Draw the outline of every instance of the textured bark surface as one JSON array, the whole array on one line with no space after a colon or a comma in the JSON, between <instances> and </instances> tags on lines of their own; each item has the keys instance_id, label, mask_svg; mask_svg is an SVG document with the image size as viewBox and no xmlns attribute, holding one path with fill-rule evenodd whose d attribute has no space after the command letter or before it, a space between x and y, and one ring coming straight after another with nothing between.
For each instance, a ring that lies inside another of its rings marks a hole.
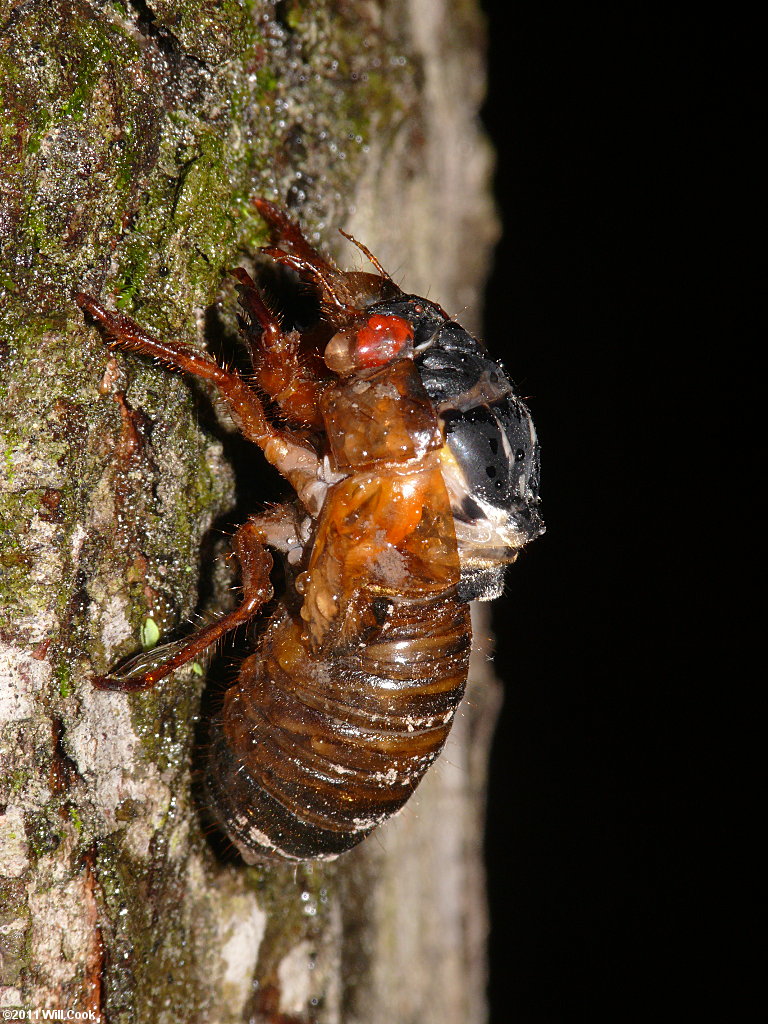
<instances>
[{"instance_id":1,"label":"textured bark surface","mask_svg":"<svg viewBox=\"0 0 768 1024\"><path fill-rule=\"evenodd\" d=\"M402 814L356 851L332 865L255 869L218 858L204 834L191 792L195 726L205 681L196 671L180 672L153 693L131 697L94 691L88 677L179 625L195 611L226 607L229 578L214 523L234 522L233 436L202 390L139 359L111 355L70 301L72 287L101 295L154 331L233 351L235 295L224 271L251 257L266 239L248 197L261 194L290 205L315 237L351 266L357 259L334 232L342 225L367 243L404 287L439 300L471 329L496 227L489 198L489 151L475 121L483 90L482 25L474 1L420 0L333 3L166 0L128 3L76 0L0 0L0 246L0 954L0 1006L84 1011L109 1022L275 1022L467 1024L484 1019L484 912L480 841L486 749L496 698L481 654L466 705L440 763Z\"/></svg>"}]
</instances>

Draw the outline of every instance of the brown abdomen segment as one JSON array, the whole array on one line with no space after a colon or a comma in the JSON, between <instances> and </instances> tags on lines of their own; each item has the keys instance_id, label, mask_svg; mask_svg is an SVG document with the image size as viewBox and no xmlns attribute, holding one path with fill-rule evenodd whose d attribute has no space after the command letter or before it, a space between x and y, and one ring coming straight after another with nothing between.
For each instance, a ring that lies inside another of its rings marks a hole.
<instances>
[{"instance_id":1,"label":"brown abdomen segment","mask_svg":"<svg viewBox=\"0 0 768 1024\"><path fill-rule=\"evenodd\" d=\"M371 643L341 652L328 661L312 656L299 624L283 611L271 625L259 653L244 662L238 683L227 693L220 719L213 724L205 784L209 806L248 863L273 858L302 860L335 856L355 845L404 804L442 748L465 687L471 638L469 607L451 597L438 597L426 601L393 603L385 626Z\"/></svg>"}]
</instances>

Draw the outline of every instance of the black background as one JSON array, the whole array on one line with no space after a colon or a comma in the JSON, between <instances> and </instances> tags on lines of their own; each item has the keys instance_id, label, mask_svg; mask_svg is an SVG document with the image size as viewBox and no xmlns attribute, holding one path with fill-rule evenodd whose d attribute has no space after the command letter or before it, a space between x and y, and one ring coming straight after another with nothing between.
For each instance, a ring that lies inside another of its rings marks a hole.
<instances>
[{"instance_id":1,"label":"black background","mask_svg":"<svg viewBox=\"0 0 768 1024\"><path fill-rule=\"evenodd\" d=\"M496 190L505 228L487 298L485 338L529 401L542 445L542 510L548 529L508 572L508 594L494 606L498 669L506 696L493 750L487 840L491 920L491 1024L584 1020L669 1020L712 1007L716 974L704 955L710 943L711 892L694 884L701 849L694 823L712 798L699 759L702 669L693 665L709 640L700 623L709 599L707 580L692 568L718 557L699 517L712 514L712 473L728 472L727 462L709 464L703 496L697 485L714 434L728 429L728 360L723 360L716 399L700 389L698 367L712 361L711 288L721 288L734 262L710 265L719 201L714 156L729 145L719 113L717 56L708 36L713 28L727 50L727 28L624 4L592 11L580 5L487 4L490 33L490 84L484 119L498 153Z\"/></svg>"}]
</instances>

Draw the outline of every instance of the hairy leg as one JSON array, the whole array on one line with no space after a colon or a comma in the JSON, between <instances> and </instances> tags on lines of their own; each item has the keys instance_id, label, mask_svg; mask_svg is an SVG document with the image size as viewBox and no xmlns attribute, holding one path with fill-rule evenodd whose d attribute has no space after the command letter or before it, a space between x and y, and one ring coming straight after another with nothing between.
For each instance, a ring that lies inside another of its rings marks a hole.
<instances>
[{"instance_id":1,"label":"hairy leg","mask_svg":"<svg viewBox=\"0 0 768 1024\"><path fill-rule=\"evenodd\" d=\"M185 664L198 658L213 644L231 630L249 621L272 596L273 592L269 577L273 561L271 554L264 548L267 538L258 520L249 519L236 533L233 539L233 549L241 568L243 599L240 605L227 615L182 640L162 646L133 658L117 671L95 679L94 684L100 689L134 692L149 689L160 680Z\"/></svg>"},{"instance_id":2,"label":"hairy leg","mask_svg":"<svg viewBox=\"0 0 768 1024\"><path fill-rule=\"evenodd\" d=\"M311 512L315 512L319 458L310 445L290 430L277 428L269 423L259 397L235 371L224 370L207 352L181 342L158 340L125 315L107 310L99 301L84 293L77 293L74 300L97 321L116 347L126 351L133 351L154 357L167 366L212 382L227 404L243 434L262 449L267 460L289 481L301 500Z\"/></svg>"},{"instance_id":3,"label":"hairy leg","mask_svg":"<svg viewBox=\"0 0 768 1024\"><path fill-rule=\"evenodd\" d=\"M240 284L240 304L250 318L250 324L239 318L241 330L248 347L257 383L289 419L318 428L323 425L318 406L324 383L299 359L300 334L296 331L283 332L278 320L265 304L253 280L242 267L230 271Z\"/></svg>"},{"instance_id":4,"label":"hairy leg","mask_svg":"<svg viewBox=\"0 0 768 1024\"><path fill-rule=\"evenodd\" d=\"M279 248L276 244L260 250L278 262L291 267L321 290L323 302L344 313L351 308L351 297L345 283L346 275L327 260L309 244L298 225L289 219L283 210L263 198L257 198L252 202L272 231L273 242L282 244L285 248Z\"/></svg>"},{"instance_id":5,"label":"hairy leg","mask_svg":"<svg viewBox=\"0 0 768 1024\"><path fill-rule=\"evenodd\" d=\"M331 316L356 318L364 308L374 302L398 297L402 292L369 249L342 229L341 234L359 248L371 262L379 273L373 274L356 271L341 271L314 249L305 238L299 226L288 218L284 211L262 198L254 200L254 205L271 229L273 245L260 250L276 261L291 267L320 290L323 303Z\"/></svg>"}]
</instances>

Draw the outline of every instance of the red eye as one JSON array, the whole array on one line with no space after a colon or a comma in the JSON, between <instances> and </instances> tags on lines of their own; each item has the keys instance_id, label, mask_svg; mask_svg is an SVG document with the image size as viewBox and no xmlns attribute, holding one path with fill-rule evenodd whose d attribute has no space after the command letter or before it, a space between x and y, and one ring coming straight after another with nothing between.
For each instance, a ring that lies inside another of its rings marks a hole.
<instances>
[{"instance_id":1,"label":"red eye","mask_svg":"<svg viewBox=\"0 0 768 1024\"><path fill-rule=\"evenodd\" d=\"M384 365L394 359L408 343L412 342L414 334L412 325L406 320L394 315L379 315L375 314L357 331L355 339L355 352L356 360L360 368L369 368Z\"/></svg>"}]
</instances>

